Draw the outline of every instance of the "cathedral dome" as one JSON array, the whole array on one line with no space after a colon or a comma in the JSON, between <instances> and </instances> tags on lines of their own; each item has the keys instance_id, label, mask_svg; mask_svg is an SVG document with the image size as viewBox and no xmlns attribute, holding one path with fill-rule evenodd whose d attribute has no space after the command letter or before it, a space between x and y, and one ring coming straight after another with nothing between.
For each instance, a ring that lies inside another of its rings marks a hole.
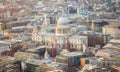
<instances>
[{"instance_id":1,"label":"cathedral dome","mask_svg":"<svg viewBox=\"0 0 120 72\"><path fill-rule=\"evenodd\" d=\"M68 24L70 23L70 19L66 16L63 16L59 18L57 22L57 24L61 25Z\"/></svg>"}]
</instances>

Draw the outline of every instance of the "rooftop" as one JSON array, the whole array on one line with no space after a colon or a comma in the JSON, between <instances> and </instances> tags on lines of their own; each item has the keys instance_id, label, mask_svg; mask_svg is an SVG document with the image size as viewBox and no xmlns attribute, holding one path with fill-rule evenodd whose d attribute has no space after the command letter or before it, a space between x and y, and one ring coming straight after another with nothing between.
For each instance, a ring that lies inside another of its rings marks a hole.
<instances>
[{"instance_id":1,"label":"rooftop","mask_svg":"<svg viewBox=\"0 0 120 72\"><path fill-rule=\"evenodd\" d=\"M120 39L114 39L110 40L110 43L116 43L120 44Z\"/></svg>"},{"instance_id":2,"label":"rooftop","mask_svg":"<svg viewBox=\"0 0 120 72\"><path fill-rule=\"evenodd\" d=\"M70 19L66 16L63 16L59 18L57 23L58 25L63 24L69 24L70 23Z\"/></svg>"},{"instance_id":3,"label":"rooftop","mask_svg":"<svg viewBox=\"0 0 120 72\"><path fill-rule=\"evenodd\" d=\"M0 47L10 46L8 44L4 43L0 43Z\"/></svg>"},{"instance_id":4,"label":"rooftop","mask_svg":"<svg viewBox=\"0 0 120 72\"><path fill-rule=\"evenodd\" d=\"M113 65L112 68L116 68L114 69L120 70L120 65Z\"/></svg>"},{"instance_id":5,"label":"rooftop","mask_svg":"<svg viewBox=\"0 0 120 72\"><path fill-rule=\"evenodd\" d=\"M27 49L27 51L34 52L40 49L45 49L47 47L45 46L41 46L37 47L33 49L34 48L30 49Z\"/></svg>"},{"instance_id":6,"label":"rooftop","mask_svg":"<svg viewBox=\"0 0 120 72\"><path fill-rule=\"evenodd\" d=\"M87 57L82 59L88 59L94 61L100 61L105 60L101 57L97 56L93 57Z\"/></svg>"},{"instance_id":7,"label":"rooftop","mask_svg":"<svg viewBox=\"0 0 120 72\"><path fill-rule=\"evenodd\" d=\"M53 67L59 66L64 63L54 62L50 60L43 59L41 60L33 59L31 60L27 60L24 62L31 64L40 66L44 66Z\"/></svg>"},{"instance_id":8,"label":"rooftop","mask_svg":"<svg viewBox=\"0 0 120 72\"><path fill-rule=\"evenodd\" d=\"M84 54L81 52L68 52L70 53L66 53L62 55L65 56L71 57L72 55L72 57L82 55Z\"/></svg>"},{"instance_id":9,"label":"rooftop","mask_svg":"<svg viewBox=\"0 0 120 72\"><path fill-rule=\"evenodd\" d=\"M116 55L120 54L120 51L107 49L104 49L99 51L104 52L111 54L112 55Z\"/></svg>"},{"instance_id":10,"label":"rooftop","mask_svg":"<svg viewBox=\"0 0 120 72\"><path fill-rule=\"evenodd\" d=\"M13 57L7 56L3 57L0 58L0 63L12 63L10 62L14 63L12 62L20 61L20 60Z\"/></svg>"},{"instance_id":11,"label":"rooftop","mask_svg":"<svg viewBox=\"0 0 120 72\"><path fill-rule=\"evenodd\" d=\"M119 26L115 25L105 25L104 28L119 28Z\"/></svg>"},{"instance_id":12,"label":"rooftop","mask_svg":"<svg viewBox=\"0 0 120 72\"><path fill-rule=\"evenodd\" d=\"M43 64L51 62L51 60L43 60L45 59L41 60L31 59L33 60L26 60L25 62L30 64L37 65L43 65Z\"/></svg>"},{"instance_id":13,"label":"rooftop","mask_svg":"<svg viewBox=\"0 0 120 72\"><path fill-rule=\"evenodd\" d=\"M109 44L111 43L107 44L102 48L109 48L116 49L120 49L120 46L119 45Z\"/></svg>"}]
</instances>

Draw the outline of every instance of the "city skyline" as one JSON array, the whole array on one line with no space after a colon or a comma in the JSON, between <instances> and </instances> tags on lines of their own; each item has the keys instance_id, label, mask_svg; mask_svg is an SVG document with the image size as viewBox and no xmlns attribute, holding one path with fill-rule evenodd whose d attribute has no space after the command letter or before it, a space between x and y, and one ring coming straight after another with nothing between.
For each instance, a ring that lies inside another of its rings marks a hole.
<instances>
[{"instance_id":1,"label":"city skyline","mask_svg":"<svg viewBox=\"0 0 120 72\"><path fill-rule=\"evenodd\" d=\"M120 0L0 0L0 72L120 72Z\"/></svg>"}]
</instances>

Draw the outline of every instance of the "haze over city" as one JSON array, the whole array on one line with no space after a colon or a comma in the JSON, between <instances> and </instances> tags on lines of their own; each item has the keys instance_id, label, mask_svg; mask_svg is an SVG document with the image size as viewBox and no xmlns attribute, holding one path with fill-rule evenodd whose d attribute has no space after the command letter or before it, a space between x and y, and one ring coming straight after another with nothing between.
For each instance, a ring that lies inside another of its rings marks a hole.
<instances>
[{"instance_id":1,"label":"haze over city","mask_svg":"<svg viewBox=\"0 0 120 72\"><path fill-rule=\"evenodd\" d=\"M0 72L120 72L120 0L0 0Z\"/></svg>"}]
</instances>

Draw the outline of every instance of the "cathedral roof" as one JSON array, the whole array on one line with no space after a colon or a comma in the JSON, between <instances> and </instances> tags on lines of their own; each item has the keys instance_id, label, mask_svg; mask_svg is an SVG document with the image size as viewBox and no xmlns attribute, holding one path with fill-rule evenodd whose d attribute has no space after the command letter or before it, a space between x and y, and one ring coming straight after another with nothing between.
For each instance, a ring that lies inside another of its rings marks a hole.
<instances>
[{"instance_id":1,"label":"cathedral roof","mask_svg":"<svg viewBox=\"0 0 120 72\"><path fill-rule=\"evenodd\" d=\"M66 16L63 16L59 18L57 22L58 25L65 25L70 23L70 19Z\"/></svg>"}]
</instances>

